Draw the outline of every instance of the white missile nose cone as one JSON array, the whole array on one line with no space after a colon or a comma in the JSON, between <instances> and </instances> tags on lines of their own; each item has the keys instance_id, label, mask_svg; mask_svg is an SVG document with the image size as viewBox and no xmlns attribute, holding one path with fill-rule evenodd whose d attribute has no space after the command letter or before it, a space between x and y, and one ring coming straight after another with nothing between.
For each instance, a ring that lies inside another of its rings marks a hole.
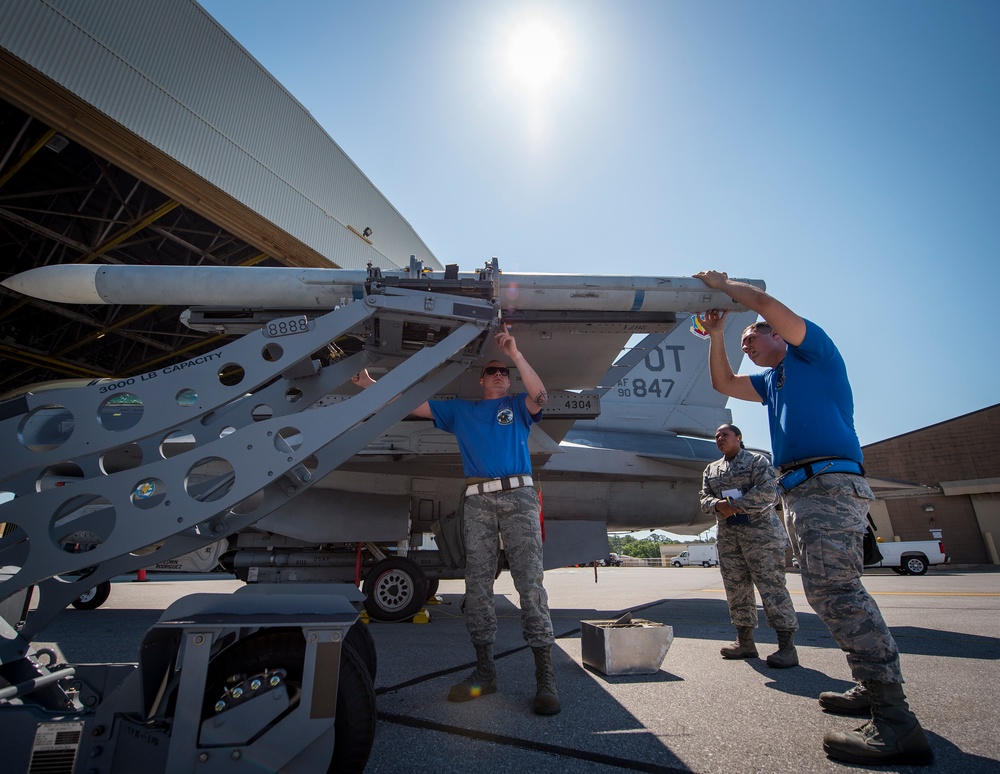
<instances>
[{"instance_id":1,"label":"white missile nose cone","mask_svg":"<svg viewBox=\"0 0 1000 774\"><path fill-rule=\"evenodd\" d=\"M96 277L99 266L74 264L72 265L54 265L36 268L10 277L1 283L6 287L27 296L59 303L88 304L101 304L105 303L96 290Z\"/></svg>"}]
</instances>

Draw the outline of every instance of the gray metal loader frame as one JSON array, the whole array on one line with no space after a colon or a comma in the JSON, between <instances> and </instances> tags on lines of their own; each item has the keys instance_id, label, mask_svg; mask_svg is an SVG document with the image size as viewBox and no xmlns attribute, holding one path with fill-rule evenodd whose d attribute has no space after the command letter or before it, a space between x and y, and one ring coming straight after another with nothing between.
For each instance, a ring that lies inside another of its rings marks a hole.
<instances>
[{"instance_id":1,"label":"gray metal loader frame","mask_svg":"<svg viewBox=\"0 0 1000 774\"><path fill-rule=\"evenodd\" d=\"M364 297L318 317L298 315L277 318L216 351L150 373L78 387L35 390L0 405L0 442L4 451L0 490L13 498L0 506L0 719L7 741L4 770L27 771L46 758L60 762L54 772L182 771L234 772L251 759L271 770L311 772L327 770L339 745L334 730L342 647L355 624L360 593L352 586L256 586L231 595L192 595L170 607L143 640L138 664L57 665L53 654L35 652L30 642L66 605L100 582L198 549L241 530L286 503L348 459L467 369L481 353L497 320L495 266L480 273L478 283L422 280L418 262L410 275L418 281L382 282L378 269L370 269ZM256 688L227 689L212 711L204 712L209 673L233 646L270 630L301 631L305 649L300 686L279 672L266 672L252 679ZM374 386L330 405L303 411L374 361L395 365ZM26 613L32 588L38 596L37 610ZM340 344L358 343L358 351L348 355Z\"/></svg>"}]
</instances>

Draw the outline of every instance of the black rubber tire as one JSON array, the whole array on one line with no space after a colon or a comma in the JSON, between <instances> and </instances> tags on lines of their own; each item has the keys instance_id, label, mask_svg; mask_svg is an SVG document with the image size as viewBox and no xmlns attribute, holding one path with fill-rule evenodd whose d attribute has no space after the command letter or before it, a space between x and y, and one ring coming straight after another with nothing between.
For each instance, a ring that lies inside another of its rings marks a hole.
<instances>
[{"instance_id":1,"label":"black rubber tire","mask_svg":"<svg viewBox=\"0 0 1000 774\"><path fill-rule=\"evenodd\" d=\"M908 574L918 576L926 574L928 567L927 560L920 556L911 556L903 558L903 566Z\"/></svg>"},{"instance_id":2,"label":"black rubber tire","mask_svg":"<svg viewBox=\"0 0 1000 774\"><path fill-rule=\"evenodd\" d=\"M348 630L346 641L361 659L365 665L373 683L375 682L377 671L377 653L374 640L366 624L360 619Z\"/></svg>"},{"instance_id":3,"label":"black rubber tire","mask_svg":"<svg viewBox=\"0 0 1000 774\"><path fill-rule=\"evenodd\" d=\"M81 610L93 610L99 608L109 598L111 591L111 581L104 581L83 594L71 603L74 608Z\"/></svg>"},{"instance_id":4,"label":"black rubber tire","mask_svg":"<svg viewBox=\"0 0 1000 774\"><path fill-rule=\"evenodd\" d=\"M377 720L376 699L373 680L363 659L354 649L349 642L345 641L342 654L338 688L335 728L336 735L334 752L329 770L330 774L345 772L361 774L365 768L374 742Z\"/></svg>"},{"instance_id":5,"label":"black rubber tire","mask_svg":"<svg viewBox=\"0 0 1000 774\"><path fill-rule=\"evenodd\" d=\"M388 622L405 620L413 617L423 606L427 599L427 580L422 570L410 560L400 557L390 557L376 564L369 572L364 580L365 608L373 619Z\"/></svg>"},{"instance_id":6,"label":"black rubber tire","mask_svg":"<svg viewBox=\"0 0 1000 774\"><path fill-rule=\"evenodd\" d=\"M427 578L427 594L426 598L429 600L433 598L438 592L440 579L435 577L436 578Z\"/></svg>"},{"instance_id":7,"label":"black rubber tire","mask_svg":"<svg viewBox=\"0 0 1000 774\"><path fill-rule=\"evenodd\" d=\"M372 679L363 657L354 649L350 629L342 647L336 706L334 751L327 772L332 774L363 772L373 745L377 720L375 692ZM304 656L306 644L300 629L269 629L243 639L220 653L209 665L203 716L208 718L214 711L214 704L225 689L227 677L234 674L253 674L264 669L285 669L290 696L296 697L301 686Z\"/></svg>"}]
</instances>

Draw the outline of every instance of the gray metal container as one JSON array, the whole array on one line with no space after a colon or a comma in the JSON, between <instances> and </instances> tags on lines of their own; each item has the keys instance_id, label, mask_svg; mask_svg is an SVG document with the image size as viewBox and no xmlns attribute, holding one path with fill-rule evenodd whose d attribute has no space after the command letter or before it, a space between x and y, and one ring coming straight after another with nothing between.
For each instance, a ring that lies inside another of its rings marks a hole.
<instances>
[{"instance_id":1,"label":"gray metal container","mask_svg":"<svg viewBox=\"0 0 1000 774\"><path fill-rule=\"evenodd\" d=\"M648 674L657 672L673 640L673 627L642 619L632 619L627 615L624 619L585 621L581 621L582 643L582 659L585 664L607 675L634 674Z\"/></svg>"}]
</instances>

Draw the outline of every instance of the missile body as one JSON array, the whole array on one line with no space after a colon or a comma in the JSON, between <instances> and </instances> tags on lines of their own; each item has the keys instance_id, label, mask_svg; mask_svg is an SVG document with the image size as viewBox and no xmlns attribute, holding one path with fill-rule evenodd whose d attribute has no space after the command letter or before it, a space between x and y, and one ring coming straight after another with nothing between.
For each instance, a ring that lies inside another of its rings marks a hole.
<instances>
[{"instance_id":1,"label":"missile body","mask_svg":"<svg viewBox=\"0 0 1000 774\"><path fill-rule=\"evenodd\" d=\"M77 265L42 266L3 280L3 285L24 295L66 304L165 305L249 308L269 308L330 310L346 301L363 297L368 274L362 270L280 267ZM503 309L628 312L695 312L711 308L743 309L722 293L710 289L700 280L689 277L659 277L551 274L500 274L498 278L498 302ZM435 279L443 279L444 272L425 272L419 279L432 291ZM405 271L385 272L385 278L409 279ZM478 272L459 273L458 280L478 280ZM763 289L762 280L743 280Z\"/></svg>"}]
</instances>

